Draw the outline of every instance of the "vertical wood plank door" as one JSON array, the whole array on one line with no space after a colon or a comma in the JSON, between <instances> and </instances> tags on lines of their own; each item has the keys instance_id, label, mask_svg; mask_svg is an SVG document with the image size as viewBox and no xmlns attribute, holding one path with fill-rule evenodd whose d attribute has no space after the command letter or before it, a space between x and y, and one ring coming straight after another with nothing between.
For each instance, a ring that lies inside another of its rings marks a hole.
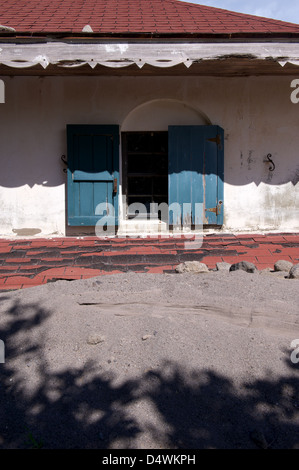
<instances>
[{"instance_id":1,"label":"vertical wood plank door","mask_svg":"<svg viewBox=\"0 0 299 470\"><path fill-rule=\"evenodd\" d=\"M95 226L101 217L105 217L105 224L110 225L118 225L118 197L119 175L119 126L115 125L67 125L68 171L67 201L68 215L68 226Z\"/></svg>"},{"instance_id":2,"label":"vertical wood plank door","mask_svg":"<svg viewBox=\"0 0 299 470\"><path fill-rule=\"evenodd\" d=\"M168 145L169 163L169 225L178 226L223 225L223 194L224 172L224 130L218 126L211 125L209 126L169 126L169 141Z\"/></svg>"}]
</instances>

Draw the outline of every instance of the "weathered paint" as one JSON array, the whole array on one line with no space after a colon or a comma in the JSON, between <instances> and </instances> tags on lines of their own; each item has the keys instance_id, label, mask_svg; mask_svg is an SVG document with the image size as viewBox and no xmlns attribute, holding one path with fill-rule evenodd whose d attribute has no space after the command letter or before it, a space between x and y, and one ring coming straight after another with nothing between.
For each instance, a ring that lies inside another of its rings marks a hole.
<instances>
[{"instance_id":1,"label":"weathered paint","mask_svg":"<svg viewBox=\"0 0 299 470\"><path fill-rule=\"evenodd\" d=\"M91 48L89 44L79 44L54 41L43 44L41 53L40 44L36 43L15 46L15 44L1 43L1 52L0 63L13 68L27 68L39 64L45 69L51 64L58 64L62 67L69 68L79 67L87 64L93 69L97 64L112 68L119 68L134 64L141 68L146 64L162 68L174 66L183 63L188 69L193 62L231 57L247 57L251 59L272 59L276 61L283 67L288 62L299 66L298 47L296 43L278 42L267 43L254 41L238 42L219 42L203 44L178 42L156 42L148 43L144 48L144 43L128 42L104 44L98 43L97 47Z\"/></svg>"},{"instance_id":2,"label":"weathered paint","mask_svg":"<svg viewBox=\"0 0 299 470\"><path fill-rule=\"evenodd\" d=\"M145 103L152 103L150 117L146 111L138 113L138 130L151 130L155 117L154 110L161 109L164 99L177 104L165 111L164 118L171 125L183 120L182 108L189 110L186 115L186 124L201 124L209 122L224 128L225 144L224 167L224 196L221 210L224 217L223 231L268 230L299 231L299 213L298 150L299 146L298 119L299 104L292 103L290 97L290 83L295 77L240 77L236 78L188 77L83 77L4 77L6 95L5 103L0 106L0 154L1 162L0 185L0 236L15 236L13 230L31 227L41 230L40 235L66 234L66 177L60 156L67 155L66 124L118 124L121 130L132 130L134 110L142 108ZM275 170L271 172L265 160L268 154L272 154ZM192 122L187 118L193 114Z\"/></svg>"},{"instance_id":3,"label":"weathered paint","mask_svg":"<svg viewBox=\"0 0 299 470\"><path fill-rule=\"evenodd\" d=\"M31 237L41 233L42 231L41 229L31 228L14 229L16 228L12 229L12 232L18 236L31 236Z\"/></svg>"},{"instance_id":4,"label":"weathered paint","mask_svg":"<svg viewBox=\"0 0 299 470\"><path fill-rule=\"evenodd\" d=\"M95 226L100 218L99 204L106 203L105 209L102 213L105 218L105 223L112 225L118 225L118 194L119 166L119 126L115 125L111 126L107 125L67 125L68 157L67 201L68 213L68 225L75 226ZM109 208L111 204L114 209L113 217L109 218ZM97 155L101 156L100 160Z\"/></svg>"},{"instance_id":5,"label":"weathered paint","mask_svg":"<svg viewBox=\"0 0 299 470\"><path fill-rule=\"evenodd\" d=\"M216 126L169 126L168 134L169 138L168 153L169 157L169 204L179 203L182 209L181 214L182 220L178 220L179 224L183 223L183 226L190 226L195 224L196 203L203 204L203 209L204 215L202 219L203 225L207 224L222 225L222 218L220 213L212 208L218 205L220 198L223 199L223 175L222 171L223 161L223 130ZM169 224L178 223L170 213ZM205 213L209 211L214 214Z\"/></svg>"}]
</instances>

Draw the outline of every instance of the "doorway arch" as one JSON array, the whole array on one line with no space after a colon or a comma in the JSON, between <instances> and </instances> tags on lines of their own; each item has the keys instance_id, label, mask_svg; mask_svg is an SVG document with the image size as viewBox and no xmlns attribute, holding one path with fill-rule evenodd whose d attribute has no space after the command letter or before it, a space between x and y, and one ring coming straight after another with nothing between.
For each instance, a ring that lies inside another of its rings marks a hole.
<instances>
[{"instance_id":1,"label":"doorway arch","mask_svg":"<svg viewBox=\"0 0 299 470\"><path fill-rule=\"evenodd\" d=\"M154 100L148 101L136 107L128 113L123 122L121 128L121 132L142 131L167 131L169 125L212 125L211 121L205 113L184 102L173 99L156 99Z\"/></svg>"},{"instance_id":2,"label":"doorway arch","mask_svg":"<svg viewBox=\"0 0 299 470\"><path fill-rule=\"evenodd\" d=\"M149 218L157 216L149 211L150 201L154 201L158 203L169 203L169 181L174 179L175 171L171 177L168 166L168 147L164 152L164 147L168 146L168 140L169 130L179 128L189 129L194 128L196 136L198 130L206 129L207 137L215 140L214 134L210 136L209 133L217 132L208 116L202 111L185 102L173 99L155 99L143 103L135 107L126 115L121 126L121 144L120 166L122 173L120 192L122 204L120 210L122 222L119 224L124 227L130 227L134 224L137 231L141 229L141 223L151 232L153 223L156 223L154 231L159 231L163 221L145 220L137 221L132 220L134 209L132 215L127 206L134 207L135 199L142 203L146 209L144 213L145 219L151 214ZM148 156L147 147L150 138L158 143ZM195 170L188 167L190 162L186 161L186 168L180 170L182 176L187 172L191 174ZM152 163L150 168L146 168L147 162L156 159L157 163ZM165 174L163 163L165 159L167 169ZM133 149L131 143L138 143L137 147ZM149 183L149 178L153 179L151 189ZM162 182L157 186L156 181ZM140 159L138 163L136 158Z\"/></svg>"}]
</instances>

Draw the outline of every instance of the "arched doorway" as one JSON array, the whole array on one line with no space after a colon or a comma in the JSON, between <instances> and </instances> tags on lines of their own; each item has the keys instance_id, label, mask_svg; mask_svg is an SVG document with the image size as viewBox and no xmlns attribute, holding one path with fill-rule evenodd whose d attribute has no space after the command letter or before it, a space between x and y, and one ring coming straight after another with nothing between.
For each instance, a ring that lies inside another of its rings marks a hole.
<instances>
[{"instance_id":1,"label":"arched doorway","mask_svg":"<svg viewBox=\"0 0 299 470\"><path fill-rule=\"evenodd\" d=\"M121 127L121 132L140 131L167 131L169 126L190 125L211 125L210 119L200 110L195 109L190 105L180 101L171 99L157 99L142 104L133 109L125 118Z\"/></svg>"},{"instance_id":2,"label":"arched doorway","mask_svg":"<svg viewBox=\"0 0 299 470\"><path fill-rule=\"evenodd\" d=\"M146 227L155 231L163 225L163 218L161 212L156 209L164 203L168 204L169 185L168 134L170 126L205 126L211 124L210 120L200 111L185 103L170 99L157 99L143 104L132 110L125 119L121 128L122 154L121 162L122 174L122 181L121 188L123 205L121 209L123 221L126 221L126 226L134 226L138 232L138 223L141 231Z\"/></svg>"}]
</instances>

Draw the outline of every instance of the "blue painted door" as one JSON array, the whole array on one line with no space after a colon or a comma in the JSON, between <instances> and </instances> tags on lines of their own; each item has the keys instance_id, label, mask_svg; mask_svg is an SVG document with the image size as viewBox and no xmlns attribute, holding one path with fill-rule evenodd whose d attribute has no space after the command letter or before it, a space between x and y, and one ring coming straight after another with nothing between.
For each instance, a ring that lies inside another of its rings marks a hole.
<instances>
[{"instance_id":1,"label":"blue painted door","mask_svg":"<svg viewBox=\"0 0 299 470\"><path fill-rule=\"evenodd\" d=\"M194 225L223 225L223 192L224 170L224 136L223 129L218 126L169 126L169 225L187 226Z\"/></svg>"},{"instance_id":2,"label":"blue painted door","mask_svg":"<svg viewBox=\"0 0 299 470\"><path fill-rule=\"evenodd\" d=\"M119 156L119 127L116 125L67 125L67 132L68 156L68 188L67 192L68 210L68 224L72 226L95 226L101 217L105 217L105 221L107 225L117 225L118 213Z\"/></svg>"}]
</instances>

